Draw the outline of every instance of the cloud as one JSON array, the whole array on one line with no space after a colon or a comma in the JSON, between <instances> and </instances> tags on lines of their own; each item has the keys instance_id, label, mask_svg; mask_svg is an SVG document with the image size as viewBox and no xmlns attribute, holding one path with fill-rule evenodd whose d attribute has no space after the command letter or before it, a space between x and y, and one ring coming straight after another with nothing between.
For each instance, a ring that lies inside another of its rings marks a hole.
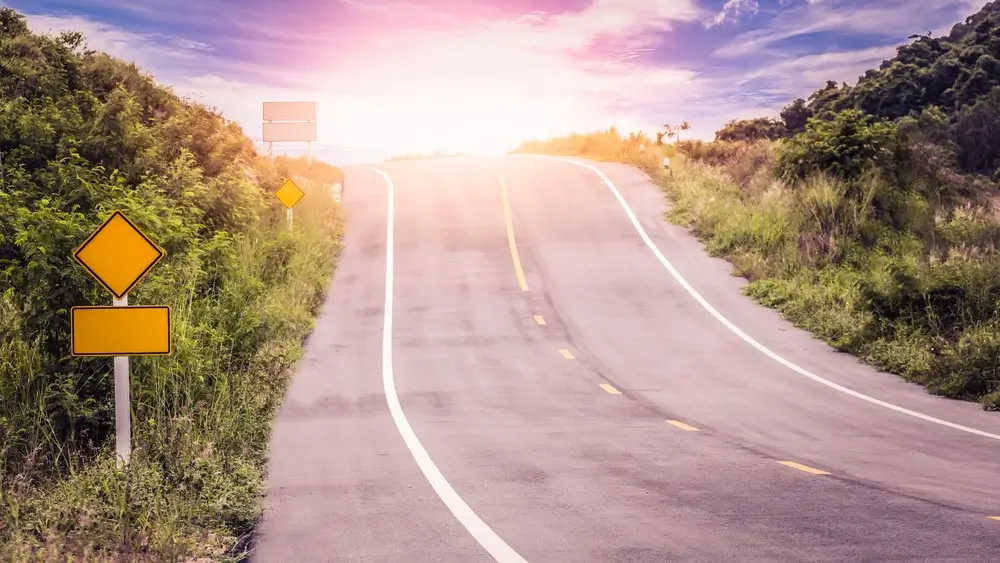
<instances>
[{"instance_id":1,"label":"cloud","mask_svg":"<svg viewBox=\"0 0 1000 563\"><path fill-rule=\"evenodd\" d=\"M632 60L657 43L657 36L678 21L691 21L703 13L690 1L597 0L582 9L557 12L540 11L527 15L446 25L447 18L437 19L440 25L427 28L400 27L382 35L359 36L347 27L343 32L353 43L352 51L328 58L310 72L229 58L210 42L164 33L141 33L79 15L29 15L29 24L37 31L81 30L92 47L135 62L180 93L220 109L227 118L239 122L250 137L260 139L260 103L269 100L313 99L321 102L320 128L323 137L359 146L382 146L394 151L459 147L473 137L485 144L510 144L528 136L544 136L617 124L628 129L648 126L638 109L646 102L667 101L691 89L696 72L681 68L643 67ZM416 9L410 4L396 2L365 6L368 11ZM267 25L260 21L244 20L241 32ZM267 43L268 37L254 36L254 40Z\"/></svg>"},{"instance_id":2,"label":"cloud","mask_svg":"<svg viewBox=\"0 0 1000 563\"><path fill-rule=\"evenodd\" d=\"M59 16L34 14L27 16L28 26L35 32L56 34L63 31L79 31L85 34L89 48L105 52L114 56L133 61L141 66L166 68L198 63L204 51L211 51L211 46L197 41L160 33L136 33L83 16Z\"/></svg>"},{"instance_id":3,"label":"cloud","mask_svg":"<svg viewBox=\"0 0 1000 563\"><path fill-rule=\"evenodd\" d=\"M741 13L748 12L755 14L759 13L759 4L758 0L727 0L720 12L716 14L712 22L708 24L708 27L717 26L728 20L733 20L738 18Z\"/></svg>"},{"instance_id":4,"label":"cloud","mask_svg":"<svg viewBox=\"0 0 1000 563\"><path fill-rule=\"evenodd\" d=\"M716 80L720 98L733 93L755 92L763 106L769 96L787 102L797 97L806 97L829 80L852 84L869 69L879 67L882 62L895 56L897 47L912 33L935 29L937 34L950 30L953 24L985 3L981 0L957 0L921 1L886 0L875 2L856 0L788 0L775 10L766 26L744 32L713 50L712 56L730 69L723 80Z\"/></svg>"},{"instance_id":5,"label":"cloud","mask_svg":"<svg viewBox=\"0 0 1000 563\"><path fill-rule=\"evenodd\" d=\"M732 41L714 51L713 56L727 58L737 58L767 52L767 48L789 39L824 32L834 32L843 37L854 35L874 36L893 41L901 41L914 32L926 30L929 22L955 22L972 12L968 7L973 4L986 4L981 0L884 0L880 2L871 2L867 0L828 0L821 2L807 2L782 11L768 23L767 27L740 34Z\"/></svg>"},{"instance_id":6,"label":"cloud","mask_svg":"<svg viewBox=\"0 0 1000 563\"><path fill-rule=\"evenodd\" d=\"M806 56L786 58L744 73L738 76L736 84L743 86L754 81L765 81L772 84L781 84L789 91L814 90L829 80L840 82L853 82L867 70L878 67L882 62L895 56L897 47L893 44L846 51L829 52Z\"/></svg>"},{"instance_id":7,"label":"cloud","mask_svg":"<svg viewBox=\"0 0 1000 563\"><path fill-rule=\"evenodd\" d=\"M81 0L29 0L30 25L37 30L80 29L93 47L133 61L179 92L218 108L254 138L261 137L260 102L278 100L318 100L321 142L351 159L377 151L462 150L467 142L504 146L522 139L617 126L624 130L653 130L665 123L692 121L688 137L708 137L731 118L774 115L792 98L809 94L828 79L850 81L894 54L894 44L910 35L968 15L986 0L717 0L710 10L705 0L501 0L478 2L455 0L338 0L303 2L293 9L279 1L247 0L236 10L228 0L86 0L86 12L76 9Z\"/></svg>"}]
</instances>

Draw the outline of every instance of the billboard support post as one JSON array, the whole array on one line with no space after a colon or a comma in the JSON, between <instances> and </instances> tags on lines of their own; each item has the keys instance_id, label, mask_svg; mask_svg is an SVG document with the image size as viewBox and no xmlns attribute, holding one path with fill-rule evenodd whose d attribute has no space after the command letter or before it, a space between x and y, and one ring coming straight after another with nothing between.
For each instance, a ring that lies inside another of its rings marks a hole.
<instances>
[{"instance_id":1,"label":"billboard support post","mask_svg":"<svg viewBox=\"0 0 1000 563\"><path fill-rule=\"evenodd\" d=\"M273 147L274 142L306 142L306 154L307 170L311 171L312 156L311 151L311 143L317 139L317 102L264 102L262 115L263 127L263 140L268 143L269 158L274 162ZM293 224L292 208L288 207L286 216L289 231Z\"/></svg>"}]
</instances>

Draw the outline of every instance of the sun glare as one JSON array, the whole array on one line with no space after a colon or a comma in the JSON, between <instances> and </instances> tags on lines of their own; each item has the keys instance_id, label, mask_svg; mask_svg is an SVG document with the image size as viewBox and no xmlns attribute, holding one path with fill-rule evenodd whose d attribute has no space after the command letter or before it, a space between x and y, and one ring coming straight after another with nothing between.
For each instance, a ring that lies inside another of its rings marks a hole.
<instances>
[{"instance_id":1,"label":"sun glare","mask_svg":"<svg viewBox=\"0 0 1000 563\"><path fill-rule=\"evenodd\" d=\"M470 154L502 154L525 140L546 134L552 127L554 117L558 117L558 112L535 101L519 99L513 94L499 95L495 92L483 91L459 96L408 95L373 107L363 108L354 107L350 117L343 117L330 124L331 135L346 129L354 139L362 135L369 144L387 147L394 151L406 153L430 153L435 151Z\"/></svg>"},{"instance_id":2,"label":"sun glare","mask_svg":"<svg viewBox=\"0 0 1000 563\"><path fill-rule=\"evenodd\" d=\"M449 45L450 51L441 46L434 48L414 46L413 51L373 63L366 68L364 80L357 87L355 97L328 101L328 106L337 108L338 117L330 122L330 128L370 146L379 146L398 153L429 153L502 154L526 140L562 134L580 126L581 116L606 117L574 103L562 88L552 87L561 80L520 57L509 61L482 47L467 47L462 55L459 46ZM343 85L330 84L332 91L344 90Z\"/></svg>"}]
</instances>

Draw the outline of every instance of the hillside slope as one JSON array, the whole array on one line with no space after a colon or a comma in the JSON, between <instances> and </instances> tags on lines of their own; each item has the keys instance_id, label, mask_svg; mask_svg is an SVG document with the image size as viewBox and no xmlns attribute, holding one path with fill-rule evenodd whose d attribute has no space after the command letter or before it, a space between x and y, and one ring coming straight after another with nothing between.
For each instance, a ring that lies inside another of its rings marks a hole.
<instances>
[{"instance_id":1,"label":"hillside slope","mask_svg":"<svg viewBox=\"0 0 1000 563\"><path fill-rule=\"evenodd\" d=\"M878 120L894 120L931 112L945 116L950 124L949 136L955 145L959 166L964 171L993 175L1000 166L1000 130L994 125L1000 117L1000 0L985 5L980 11L954 26L948 36L913 35L910 43L900 46L895 57L882 63L879 68L869 70L853 85L828 82L805 99L795 100L784 108L779 119L761 118L731 121L716 134L716 141L750 141L786 138L804 131L809 118L814 117L828 121L844 110L855 109Z\"/></svg>"},{"instance_id":2,"label":"hillside slope","mask_svg":"<svg viewBox=\"0 0 1000 563\"><path fill-rule=\"evenodd\" d=\"M854 86L829 84L811 96L813 111L817 114L855 108L881 118L899 118L936 105L949 115L975 103L1000 83L1000 1L994 1L985 5L980 11L954 26L950 34L944 37L914 36L914 41L899 48L897 56L885 62L877 69L868 70Z\"/></svg>"},{"instance_id":3,"label":"hillside slope","mask_svg":"<svg viewBox=\"0 0 1000 563\"><path fill-rule=\"evenodd\" d=\"M129 64L89 49L78 32L51 37L30 33L21 14L0 7L0 434L0 554L10 560L85 558L130 560L172 560L192 556L220 557L253 527L258 515L262 471L272 416L284 390L285 373L295 360L325 290L339 244L340 211L312 181L304 184L308 194L296 211L295 232L286 230L283 210L271 194L289 171L259 158L240 128L210 109L182 99ZM69 357L68 309L75 305L109 304L110 296L71 258L74 251L112 210L121 210L167 252L165 258L129 296L131 304L166 304L172 307L173 354L168 357L132 357L133 458L128 470L119 470L112 459L114 411L111 359Z\"/></svg>"},{"instance_id":4,"label":"hillside slope","mask_svg":"<svg viewBox=\"0 0 1000 563\"><path fill-rule=\"evenodd\" d=\"M672 161L673 175L664 175L649 157L634 151L635 140L606 132L525 144L520 151L571 154L636 163L660 181L672 203L670 219L691 228L714 254L731 260L737 273L751 280L746 292L761 303L778 309L791 320L827 340L832 345L948 397L980 401L986 409L1000 410L1000 226L996 204L1000 190L1000 76L994 62L1000 55L1000 2L993 2L955 28L948 38L920 38L899 49L899 56L864 75L856 85L840 87L831 82L808 99L790 102L779 119L732 121L717 133L715 143L683 142L661 150L681 153Z\"/></svg>"}]
</instances>

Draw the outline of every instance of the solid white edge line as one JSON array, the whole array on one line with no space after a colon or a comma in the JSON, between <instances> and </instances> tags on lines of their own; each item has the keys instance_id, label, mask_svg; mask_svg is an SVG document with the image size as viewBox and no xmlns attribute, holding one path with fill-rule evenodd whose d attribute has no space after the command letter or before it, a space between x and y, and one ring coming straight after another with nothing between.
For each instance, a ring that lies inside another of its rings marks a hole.
<instances>
[{"instance_id":1,"label":"solid white edge line","mask_svg":"<svg viewBox=\"0 0 1000 563\"><path fill-rule=\"evenodd\" d=\"M625 198L609 178L599 169L589 163L563 157L544 155L520 155L567 162L587 168L599 176L614 195L625 212L633 226L648 247L676 281L705 309L720 322L739 337L765 355L797 373L826 386L859 399L920 419L972 434L1000 441L1000 435L943 420L878 399L843 386L813 373L782 357L754 339L735 325L718 311L691 286L662 253L648 235L642 226Z\"/></svg>"},{"instance_id":2,"label":"solid white edge line","mask_svg":"<svg viewBox=\"0 0 1000 563\"><path fill-rule=\"evenodd\" d=\"M391 415L401 436L422 472L439 497L463 526L496 561L503 563L528 563L490 528L462 499L444 477L420 442L405 416L395 388L394 379L392 347L394 269L394 222L395 216L394 185L390 176L380 169L364 166L356 166L380 173L387 184L388 200L387 213L384 317L382 347L383 386Z\"/></svg>"}]
</instances>

